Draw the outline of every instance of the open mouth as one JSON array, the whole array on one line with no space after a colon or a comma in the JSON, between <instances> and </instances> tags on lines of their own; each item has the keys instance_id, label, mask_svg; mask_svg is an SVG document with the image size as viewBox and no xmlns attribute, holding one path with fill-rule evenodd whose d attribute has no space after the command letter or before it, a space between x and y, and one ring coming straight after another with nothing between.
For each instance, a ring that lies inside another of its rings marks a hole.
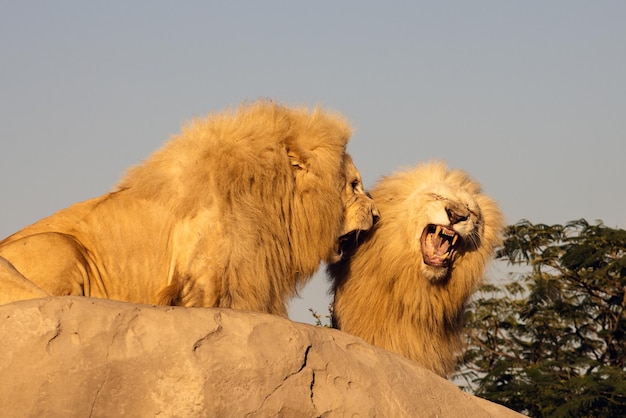
<instances>
[{"instance_id":1,"label":"open mouth","mask_svg":"<svg viewBox=\"0 0 626 418\"><path fill-rule=\"evenodd\" d=\"M448 267L450 264L455 254L459 236L455 231L444 226L431 224L424 229L420 239L422 250L424 263L430 266L437 267Z\"/></svg>"},{"instance_id":2,"label":"open mouth","mask_svg":"<svg viewBox=\"0 0 626 418\"><path fill-rule=\"evenodd\" d=\"M358 238L358 231L351 231L339 237L335 246L335 248L328 261L330 265L338 262L343 259L346 251L348 249L356 243Z\"/></svg>"},{"instance_id":3,"label":"open mouth","mask_svg":"<svg viewBox=\"0 0 626 418\"><path fill-rule=\"evenodd\" d=\"M335 251L334 258L335 262L339 261L345 257L347 257L354 252L360 241L361 234L363 234L368 231L360 230L355 230L347 233L339 237L337 247Z\"/></svg>"},{"instance_id":4,"label":"open mouth","mask_svg":"<svg viewBox=\"0 0 626 418\"><path fill-rule=\"evenodd\" d=\"M339 243L337 243L333 251L331 252L326 260L327 264L334 264L342 260L344 251L342 245Z\"/></svg>"}]
</instances>

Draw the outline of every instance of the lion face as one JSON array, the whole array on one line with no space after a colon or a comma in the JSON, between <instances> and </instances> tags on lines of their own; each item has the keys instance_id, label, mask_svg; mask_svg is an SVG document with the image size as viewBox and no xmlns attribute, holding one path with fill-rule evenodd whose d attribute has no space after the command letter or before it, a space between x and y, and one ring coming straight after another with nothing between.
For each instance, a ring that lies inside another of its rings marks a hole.
<instances>
[{"instance_id":1,"label":"lion face","mask_svg":"<svg viewBox=\"0 0 626 418\"><path fill-rule=\"evenodd\" d=\"M345 216L342 236L355 232L370 230L378 218L379 214L372 198L365 192L360 173L354 164L352 158L346 154L345 167L345 186L341 196L345 206Z\"/></svg>"},{"instance_id":2,"label":"lion face","mask_svg":"<svg viewBox=\"0 0 626 418\"><path fill-rule=\"evenodd\" d=\"M343 256L342 242L355 237L361 232L370 230L377 221L379 217L379 213L373 200L365 190L362 183L362 179L360 173L354 164L350 155L346 153L344 163L344 184L341 194L342 201L344 205L344 218L342 230L339 239L336 254L330 263L338 262Z\"/></svg>"},{"instance_id":3,"label":"lion face","mask_svg":"<svg viewBox=\"0 0 626 418\"><path fill-rule=\"evenodd\" d=\"M482 224L480 207L471 194L463 190L455 189L443 184L430 186L427 193L419 193L413 198L417 200L414 207L419 208L415 224L417 228L415 238L419 245L423 263L421 267L424 274L429 280L434 281L447 277L450 269L458 257L464 252L477 248L480 242Z\"/></svg>"}]
</instances>

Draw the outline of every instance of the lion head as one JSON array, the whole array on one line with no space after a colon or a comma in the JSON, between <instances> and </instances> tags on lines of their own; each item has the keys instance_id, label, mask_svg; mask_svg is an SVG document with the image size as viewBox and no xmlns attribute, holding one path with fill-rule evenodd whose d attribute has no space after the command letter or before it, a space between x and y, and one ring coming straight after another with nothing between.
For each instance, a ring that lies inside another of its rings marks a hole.
<instances>
[{"instance_id":1,"label":"lion head","mask_svg":"<svg viewBox=\"0 0 626 418\"><path fill-rule=\"evenodd\" d=\"M344 162L344 177L345 183L341 194L344 205L344 218L342 231L337 244L338 250L335 256L326 261L331 263L335 263L339 261L343 255L342 249L344 241L352 239L358 239L358 235L362 232L370 230L378 219L379 215L378 211L371 196L365 191L360 173L354 164L350 155L346 154Z\"/></svg>"},{"instance_id":2,"label":"lion head","mask_svg":"<svg viewBox=\"0 0 626 418\"><path fill-rule=\"evenodd\" d=\"M327 269L333 280L334 297L334 323L336 327L360 337L371 343L406 356L442 375L450 371L455 363L453 355L459 348L463 311L468 298L479 286L485 268L499 242L503 223L502 215L496 203L482 192L480 185L461 170L450 170L444 163L434 162L403 171L381 179L370 191L380 214L380 219L369 232L363 233L359 240L350 241L349 256Z\"/></svg>"}]
</instances>

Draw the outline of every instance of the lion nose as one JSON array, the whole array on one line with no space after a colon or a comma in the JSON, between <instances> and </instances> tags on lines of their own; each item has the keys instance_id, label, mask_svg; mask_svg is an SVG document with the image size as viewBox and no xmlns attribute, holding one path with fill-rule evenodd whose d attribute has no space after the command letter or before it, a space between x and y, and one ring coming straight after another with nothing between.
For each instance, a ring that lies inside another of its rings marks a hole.
<instances>
[{"instance_id":1,"label":"lion nose","mask_svg":"<svg viewBox=\"0 0 626 418\"><path fill-rule=\"evenodd\" d=\"M457 223L465 221L468 219L468 215L459 213L451 208L447 208L446 211L447 214L451 225L453 225Z\"/></svg>"}]
</instances>

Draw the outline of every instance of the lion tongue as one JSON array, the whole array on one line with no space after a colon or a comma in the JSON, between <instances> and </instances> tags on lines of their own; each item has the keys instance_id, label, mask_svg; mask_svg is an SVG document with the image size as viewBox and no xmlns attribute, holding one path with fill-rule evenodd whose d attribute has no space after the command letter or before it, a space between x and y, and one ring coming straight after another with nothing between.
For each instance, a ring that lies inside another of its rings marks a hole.
<instances>
[{"instance_id":1,"label":"lion tongue","mask_svg":"<svg viewBox=\"0 0 626 418\"><path fill-rule=\"evenodd\" d=\"M429 265L437 267L447 267L450 261L451 250L458 237L455 232L447 228L442 227L438 225L436 226L431 225L424 230L421 239L421 243L424 262Z\"/></svg>"}]
</instances>

